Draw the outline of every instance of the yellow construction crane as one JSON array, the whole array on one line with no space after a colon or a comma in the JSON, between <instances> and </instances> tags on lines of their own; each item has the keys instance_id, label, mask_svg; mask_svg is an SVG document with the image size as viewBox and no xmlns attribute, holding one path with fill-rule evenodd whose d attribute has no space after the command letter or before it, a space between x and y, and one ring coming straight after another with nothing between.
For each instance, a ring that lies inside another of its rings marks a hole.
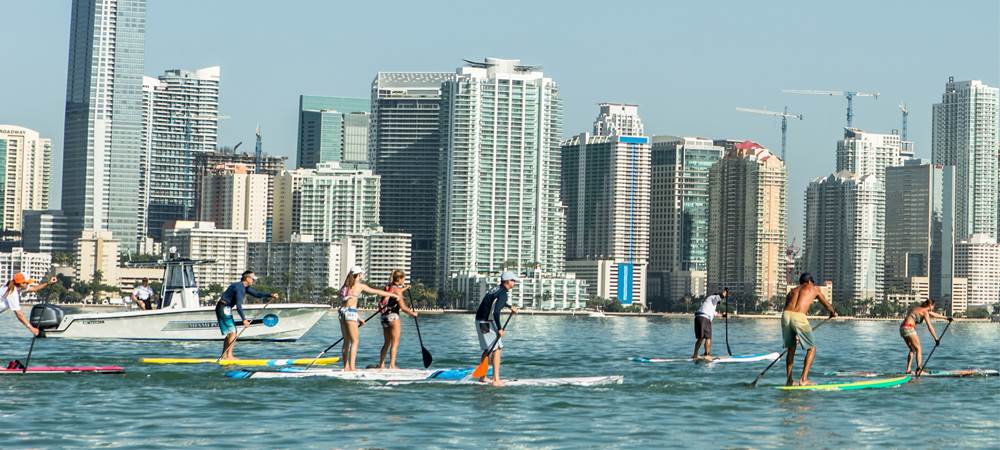
<instances>
[{"instance_id":1,"label":"yellow construction crane","mask_svg":"<svg viewBox=\"0 0 1000 450\"><path fill-rule=\"evenodd\" d=\"M786 105L784 108L784 112L779 112L760 109L755 109L736 107L737 111L780 117L781 117L781 158L787 169L786 149L787 119L790 118L802 120L804 115L798 114L794 114L788 113L788 109Z\"/></svg>"},{"instance_id":2,"label":"yellow construction crane","mask_svg":"<svg viewBox=\"0 0 1000 450\"><path fill-rule=\"evenodd\" d=\"M795 90L785 89L781 92L796 94L816 95L837 96L844 96L847 100L847 126L848 128L852 127L854 114L853 113L853 101L854 97L872 97L876 100L879 95L878 92L841 91L813 90Z\"/></svg>"}]
</instances>

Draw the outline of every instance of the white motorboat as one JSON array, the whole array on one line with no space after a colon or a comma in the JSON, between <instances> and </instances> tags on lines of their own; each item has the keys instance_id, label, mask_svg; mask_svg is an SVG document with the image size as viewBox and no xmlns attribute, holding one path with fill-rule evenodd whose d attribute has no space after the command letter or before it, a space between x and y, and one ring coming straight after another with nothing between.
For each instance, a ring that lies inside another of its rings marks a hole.
<instances>
[{"instance_id":1,"label":"white motorboat","mask_svg":"<svg viewBox=\"0 0 1000 450\"><path fill-rule=\"evenodd\" d=\"M587 315L591 318L605 318L607 317L605 313L603 311L599 310L595 310L593 311L589 311Z\"/></svg>"},{"instance_id":2,"label":"white motorboat","mask_svg":"<svg viewBox=\"0 0 1000 450\"><path fill-rule=\"evenodd\" d=\"M58 326L45 331L46 337L78 339L180 340L222 340L213 306L201 306L197 285L193 269L194 265L214 263L210 260L190 260L172 255L172 258L145 265L164 268L164 282L158 309L103 313L68 314L63 317ZM327 304L272 303L268 305L260 304L244 304L244 311L251 324L238 338L242 340L295 341L311 329L330 308ZM242 325L236 315L238 329L242 331Z\"/></svg>"}]
</instances>

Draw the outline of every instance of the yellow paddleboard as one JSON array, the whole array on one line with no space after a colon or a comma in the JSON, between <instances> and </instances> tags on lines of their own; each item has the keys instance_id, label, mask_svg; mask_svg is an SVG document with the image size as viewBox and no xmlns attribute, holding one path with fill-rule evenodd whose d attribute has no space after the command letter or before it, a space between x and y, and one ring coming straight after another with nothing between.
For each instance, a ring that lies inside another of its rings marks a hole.
<instances>
[{"instance_id":1,"label":"yellow paddleboard","mask_svg":"<svg viewBox=\"0 0 1000 450\"><path fill-rule=\"evenodd\" d=\"M142 358L140 362L148 364L217 364L225 366L233 365L242 366L270 366L275 367L297 365L307 365L312 364L314 360L316 365L324 365L336 363L341 359L338 357L329 357L316 359L312 358L290 359L247 359L219 360L215 358Z\"/></svg>"}]
</instances>

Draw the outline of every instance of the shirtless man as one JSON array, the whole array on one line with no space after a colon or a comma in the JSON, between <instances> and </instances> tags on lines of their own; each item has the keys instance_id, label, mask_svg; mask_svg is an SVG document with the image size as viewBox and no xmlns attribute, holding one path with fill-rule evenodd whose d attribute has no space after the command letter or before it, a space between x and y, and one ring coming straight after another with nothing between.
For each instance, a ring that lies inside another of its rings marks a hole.
<instances>
[{"instance_id":1,"label":"shirtless man","mask_svg":"<svg viewBox=\"0 0 1000 450\"><path fill-rule=\"evenodd\" d=\"M801 342L806 352L803 369L798 385L808 385L815 384L808 380L808 374L815 356L815 347L812 328L806 316L814 300L818 298L823 306L830 312L830 318L837 317L836 312L820 290L815 286L813 278L810 273L803 273L800 277L798 287L794 288L787 294L784 309L781 320L781 326L784 345L787 349L786 366L787 386L793 386L792 373L797 340Z\"/></svg>"}]
</instances>

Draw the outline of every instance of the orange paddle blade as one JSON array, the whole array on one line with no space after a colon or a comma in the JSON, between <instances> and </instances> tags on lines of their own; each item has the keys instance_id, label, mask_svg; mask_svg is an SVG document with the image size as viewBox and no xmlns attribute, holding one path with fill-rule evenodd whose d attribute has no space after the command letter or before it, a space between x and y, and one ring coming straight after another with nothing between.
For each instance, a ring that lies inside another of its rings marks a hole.
<instances>
[{"instance_id":1,"label":"orange paddle blade","mask_svg":"<svg viewBox=\"0 0 1000 450\"><path fill-rule=\"evenodd\" d=\"M488 373L489 366L488 361L489 363L489 357L483 357L480 363L472 373L472 378L480 378L485 377Z\"/></svg>"}]
</instances>

